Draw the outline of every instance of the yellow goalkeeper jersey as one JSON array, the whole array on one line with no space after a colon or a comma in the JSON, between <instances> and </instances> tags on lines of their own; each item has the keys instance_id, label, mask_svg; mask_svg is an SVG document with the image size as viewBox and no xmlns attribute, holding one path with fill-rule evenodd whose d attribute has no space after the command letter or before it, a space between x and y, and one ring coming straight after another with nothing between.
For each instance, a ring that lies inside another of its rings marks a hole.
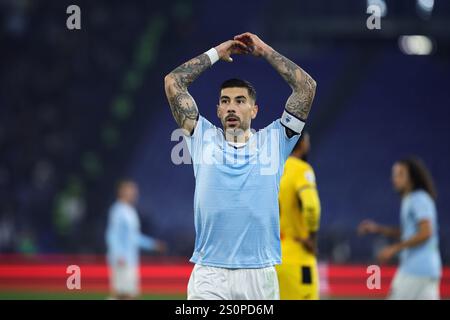
<instances>
[{"instance_id":1,"label":"yellow goalkeeper jersey","mask_svg":"<svg viewBox=\"0 0 450 320\"><path fill-rule=\"evenodd\" d=\"M316 186L315 175L311 166L306 162L295 157L291 156L286 161L283 175L280 182L279 198L280 214L280 232L282 255L282 263L300 263L304 264L311 263L316 263L316 257L310 253L295 239L300 238L305 239L309 236L309 232L317 232L320 224L320 202Z\"/></svg>"}]
</instances>

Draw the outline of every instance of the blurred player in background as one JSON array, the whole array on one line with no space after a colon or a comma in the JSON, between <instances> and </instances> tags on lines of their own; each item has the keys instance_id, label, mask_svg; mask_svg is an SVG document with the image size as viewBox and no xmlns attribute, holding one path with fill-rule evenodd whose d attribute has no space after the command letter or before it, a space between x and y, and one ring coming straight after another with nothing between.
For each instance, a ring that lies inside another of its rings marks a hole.
<instances>
[{"instance_id":1,"label":"blurred player in background","mask_svg":"<svg viewBox=\"0 0 450 320\"><path fill-rule=\"evenodd\" d=\"M319 280L316 255L317 251L317 233L320 221L320 203L313 169L307 162L307 158L310 148L310 139L309 134L305 132L294 148L292 153L285 163L284 173L281 179L279 196L280 216L280 229L282 264L276 267L280 286L280 298L291 300L319 300Z\"/></svg>"},{"instance_id":2,"label":"blurred player in background","mask_svg":"<svg viewBox=\"0 0 450 320\"><path fill-rule=\"evenodd\" d=\"M398 161L393 165L392 178L394 188L401 196L400 228L384 226L369 220L363 221L358 228L359 234L366 234L370 233L379 234L395 239L396 243L386 247L377 255L380 262L384 263L392 259L396 254L400 253L400 264L391 286L390 299L405 299L409 300L416 299L424 300L440 298L439 286L442 270L438 239L438 224L435 203L436 194L431 175L421 160L413 157Z\"/></svg>"},{"instance_id":3,"label":"blurred player in background","mask_svg":"<svg viewBox=\"0 0 450 320\"><path fill-rule=\"evenodd\" d=\"M183 64L167 75L165 79L165 90L174 117L179 126L184 129L185 137L193 162L195 181L194 205L196 234L195 249L191 261L195 263L188 285L188 299L279 299L279 289L275 265L280 263L279 215L278 198L279 181L283 171L284 163L297 141L302 131L313 101L316 85L314 80L300 67L273 49L254 34L244 33L213 48ZM250 129L251 121L257 116L256 92L249 82L238 79L231 79L224 82L221 88L217 113L223 125L223 130L217 127L200 115L196 104L187 88L196 78L220 59L231 62L231 54L247 54L263 58L282 76L292 89L292 93L287 100L284 112L280 111L280 117L265 128L253 134ZM270 144L271 171L263 165L261 158L265 156Z\"/></svg>"},{"instance_id":4,"label":"blurred player in background","mask_svg":"<svg viewBox=\"0 0 450 320\"><path fill-rule=\"evenodd\" d=\"M138 297L139 293L139 252L140 248L161 252L165 252L165 244L162 242L141 234L139 218L135 206L138 196L138 187L132 180L124 180L118 183L117 194L117 199L110 209L106 233L107 253L107 257L109 268L111 293L111 297L115 299L134 299Z\"/></svg>"}]
</instances>

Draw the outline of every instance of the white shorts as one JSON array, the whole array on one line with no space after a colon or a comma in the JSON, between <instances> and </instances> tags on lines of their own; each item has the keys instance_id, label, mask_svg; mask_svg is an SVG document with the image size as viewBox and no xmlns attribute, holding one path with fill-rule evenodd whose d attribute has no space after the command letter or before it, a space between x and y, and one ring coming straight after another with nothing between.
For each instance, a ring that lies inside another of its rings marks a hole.
<instances>
[{"instance_id":1,"label":"white shorts","mask_svg":"<svg viewBox=\"0 0 450 320\"><path fill-rule=\"evenodd\" d=\"M196 264L191 274L188 285L188 300L279 300L279 288L277 274L275 268L271 267L252 269L231 269L205 266Z\"/></svg>"},{"instance_id":2,"label":"white shorts","mask_svg":"<svg viewBox=\"0 0 450 320\"><path fill-rule=\"evenodd\" d=\"M388 299L391 300L440 300L439 287L439 280L427 277L421 277L408 275L400 272L397 272L395 275L391 285L391 290Z\"/></svg>"},{"instance_id":3,"label":"white shorts","mask_svg":"<svg viewBox=\"0 0 450 320\"><path fill-rule=\"evenodd\" d=\"M137 296L139 293L139 268L136 266L114 266L110 268L110 278L111 288L114 293L118 295Z\"/></svg>"}]
</instances>

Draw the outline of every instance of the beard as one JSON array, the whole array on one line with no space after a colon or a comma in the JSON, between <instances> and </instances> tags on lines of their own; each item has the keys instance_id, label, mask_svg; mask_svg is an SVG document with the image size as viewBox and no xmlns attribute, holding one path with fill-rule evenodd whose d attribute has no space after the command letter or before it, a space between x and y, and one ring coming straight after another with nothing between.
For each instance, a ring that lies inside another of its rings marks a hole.
<instances>
[{"instance_id":1,"label":"beard","mask_svg":"<svg viewBox=\"0 0 450 320\"><path fill-rule=\"evenodd\" d=\"M222 124L224 128L228 133L233 134L238 136L242 132L246 132L249 128L249 123L246 121L242 121L240 117L234 114L230 114L226 116L222 119ZM226 122L229 120L232 119L236 122L231 125L230 125Z\"/></svg>"}]
</instances>

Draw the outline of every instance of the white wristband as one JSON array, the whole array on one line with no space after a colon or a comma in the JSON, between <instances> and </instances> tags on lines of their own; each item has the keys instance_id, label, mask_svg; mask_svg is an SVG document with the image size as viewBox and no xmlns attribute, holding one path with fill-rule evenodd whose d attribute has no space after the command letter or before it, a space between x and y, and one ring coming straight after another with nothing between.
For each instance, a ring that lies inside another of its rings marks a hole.
<instances>
[{"instance_id":1,"label":"white wristband","mask_svg":"<svg viewBox=\"0 0 450 320\"><path fill-rule=\"evenodd\" d=\"M299 134L301 134L302 131L305 125L305 122L297 118L291 114L284 110L283 114L281 118L281 123L286 127Z\"/></svg>"},{"instance_id":2,"label":"white wristband","mask_svg":"<svg viewBox=\"0 0 450 320\"><path fill-rule=\"evenodd\" d=\"M219 60L219 56L217 50L215 48L211 48L211 49L205 52L205 53L209 58L211 62L211 66Z\"/></svg>"}]
</instances>

